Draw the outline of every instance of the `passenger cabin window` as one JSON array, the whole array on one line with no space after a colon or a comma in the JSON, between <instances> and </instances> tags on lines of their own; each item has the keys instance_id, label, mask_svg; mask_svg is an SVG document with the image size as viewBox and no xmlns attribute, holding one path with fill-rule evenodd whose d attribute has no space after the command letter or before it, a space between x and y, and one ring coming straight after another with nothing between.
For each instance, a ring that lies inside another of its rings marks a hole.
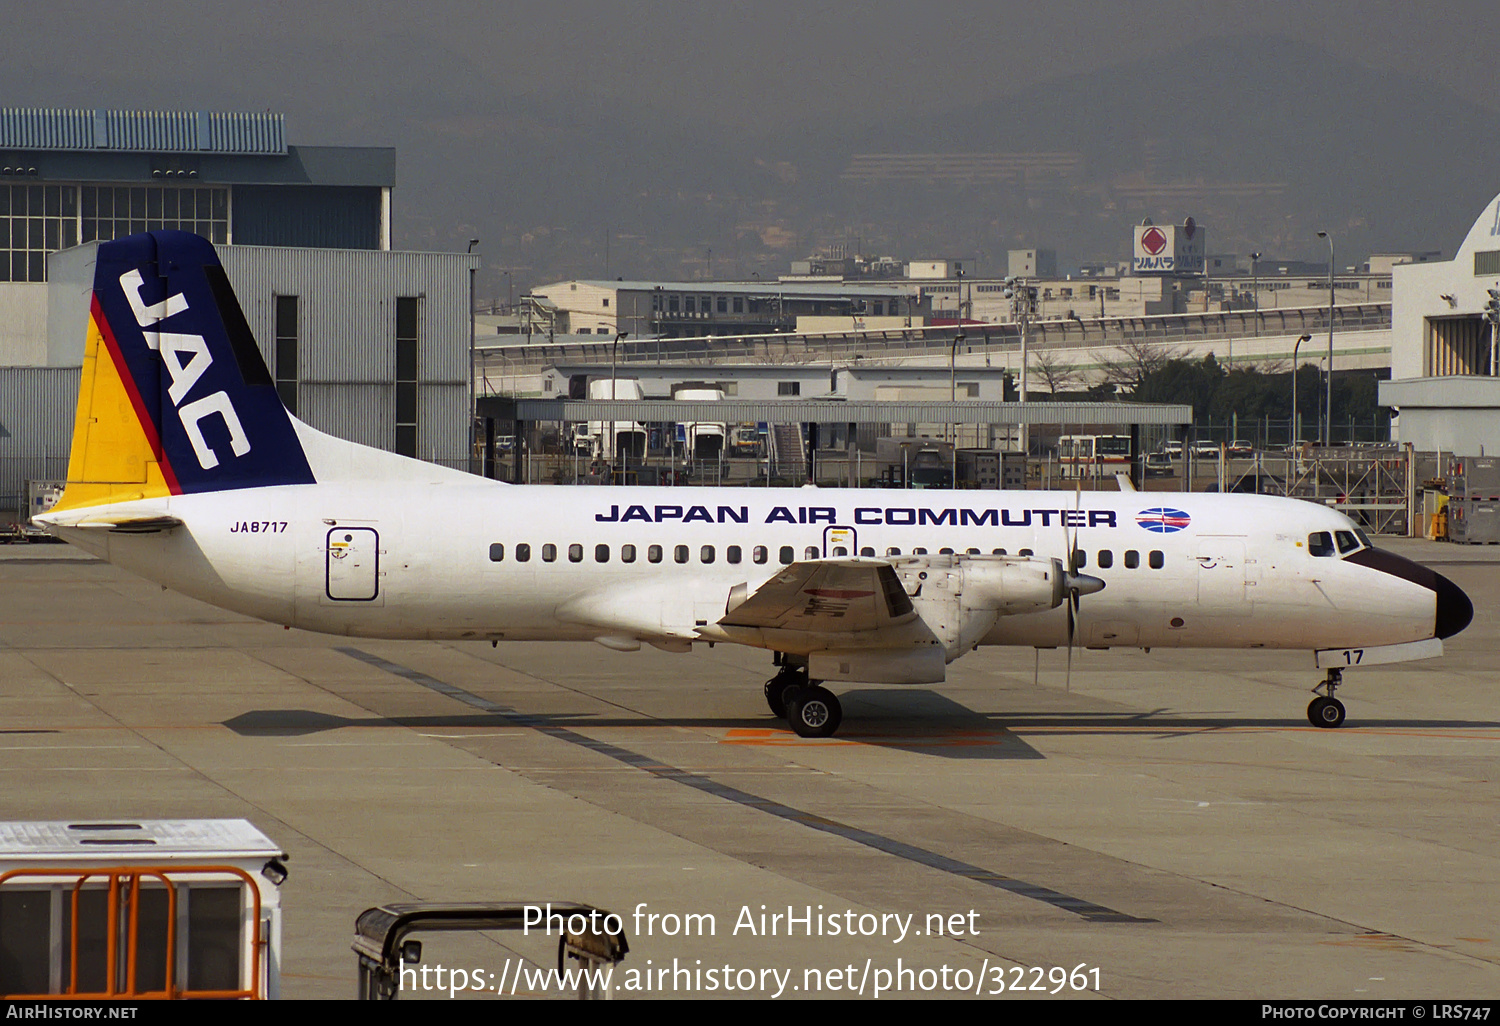
<instances>
[{"instance_id":1,"label":"passenger cabin window","mask_svg":"<svg viewBox=\"0 0 1500 1026\"><path fill-rule=\"evenodd\" d=\"M927 551L925 547L916 547L912 550L914 555L926 555Z\"/></svg>"},{"instance_id":2,"label":"passenger cabin window","mask_svg":"<svg viewBox=\"0 0 1500 1026\"><path fill-rule=\"evenodd\" d=\"M712 564L715 560L715 548L711 545L703 545L700 551L700 561L704 564Z\"/></svg>"},{"instance_id":3,"label":"passenger cabin window","mask_svg":"<svg viewBox=\"0 0 1500 1026\"><path fill-rule=\"evenodd\" d=\"M876 553L874 547L864 547L860 549L860 555L866 557L874 557Z\"/></svg>"},{"instance_id":4,"label":"passenger cabin window","mask_svg":"<svg viewBox=\"0 0 1500 1026\"><path fill-rule=\"evenodd\" d=\"M992 554L998 556L1003 556L1007 555L1007 550L1003 548L998 548L993 550Z\"/></svg>"},{"instance_id":5,"label":"passenger cabin window","mask_svg":"<svg viewBox=\"0 0 1500 1026\"><path fill-rule=\"evenodd\" d=\"M489 547L489 559L494 562L500 562L504 560L504 551L505 547L503 543L492 543Z\"/></svg>"},{"instance_id":6,"label":"passenger cabin window","mask_svg":"<svg viewBox=\"0 0 1500 1026\"><path fill-rule=\"evenodd\" d=\"M842 546L835 546L833 550L833 555L838 557L847 556L848 552L846 548Z\"/></svg>"},{"instance_id":7,"label":"passenger cabin window","mask_svg":"<svg viewBox=\"0 0 1500 1026\"><path fill-rule=\"evenodd\" d=\"M686 545L678 545L674 547L674 559L677 564L686 564L689 559L689 547Z\"/></svg>"},{"instance_id":8,"label":"passenger cabin window","mask_svg":"<svg viewBox=\"0 0 1500 1026\"><path fill-rule=\"evenodd\" d=\"M808 560L813 560L819 558L819 550L813 546L807 546L804 551L804 558Z\"/></svg>"},{"instance_id":9,"label":"passenger cabin window","mask_svg":"<svg viewBox=\"0 0 1500 1026\"><path fill-rule=\"evenodd\" d=\"M636 558L636 547L632 544L625 544L621 546L620 553L622 562L627 563L633 563Z\"/></svg>"},{"instance_id":10,"label":"passenger cabin window","mask_svg":"<svg viewBox=\"0 0 1500 1026\"><path fill-rule=\"evenodd\" d=\"M740 546L736 545L731 545L726 548L726 561L731 564L740 564L742 557L742 551Z\"/></svg>"},{"instance_id":11,"label":"passenger cabin window","mask_svg":"<svg viewBox=\"0 0 1500 1026\"><path fill-rule=\"evenodd\" d=\"M1073 564L1076 569L1084 569L1087 565L1087 555L1085 551L1079 549L1075 549L1073 555Z\"/></svg>"},{"instance_id":12,"label":"passenger cabin window","mask_svg":"<svg viewBox=\"0 0 1500 1026\"><path fill-rule=\"evenodd\" d=\"M758 545L752 549L752 559L755 564L765 564L768 559L768 550L766 546Z\"/></svg>"},{"instance_id":13,"label":"passenger cabin window","mask_svg":"<svg viewBox=\"0 0 1500 1026\"><path fill-rule=\"evenodd\" d=\"M1308 537L1308 550L1311 555L1317 557L1329 557L1335 554L1333 539L1329 532L1313 532Z\"/></svg>"},{"instance_id":14,"label":"passenger cabin window","mask_svg":"<svg viewBox=\"0 0 1500 1026\"><path fill-rule=\"evenodd\" d=\"M595 560L599 563L608 563L610 558L610 553L609 546L605 544L596 544L595 551Z\"/></svg>"},{"instance_id":15,"label":"passenger cabin window","mask_svg":"<svg viewBox=\"0 0 1500 1026\"><path fill-rule=\"evenodd\" d=\"M531 557L531 545L524 543L516 544L515 551L515 557L518 562L528 562Z\"/></svg>"},{"instance_id":16,"label":"passenger cabin window","mask_svg":"<svg viewBox=\"0 0 1500 1026\"><path fill-rule=\"evenodd\" d=\"M939 549L939 554L943 554L950 555L954 554L954 550L948 547L944 547Z\"/></svg>"},{"instance_id":17,"label":"passenger cabin window","mask_svg":"<svg viewBox=\"0 0 1500 1026\"><path fill-rule=\"evenodd\" d=\"M542 545L542 559L546 562L552 562L556 560L557 554L557 549L555 545L550 543Z\"/></svg>"},{"instance_id":18,"label":"passenger cabin window","mask_svg":"<svg viewBox=\"0 0 1500 1026\"><path fill-rule=\"evenodd\" d=\"M1032 549L1027 548L1023 548L1018 551L1018 556L1023 557L1029 557L1034 554Z\"/></svg>"},{"instance_id":19,"label":"passenger cabin window","mask_svg":"<svg viewBox=\"0 0 1500 1026\"><path fill-rule=\"evenodd\" d=\"M576 543L569 545L568 553L569 562L578 563L583 561L583 545Z\"/></svg>"},{"instance_id":20,"label":"passenger cabin window","mask_svg":"<svg viewBox=\"0 0 1500 1026\"><path fill-rule=\"evenodd\" d=\"M1162 569L1164 565L1164 553L1160 550L1151 550L1148 557L1150 569Z\"/></svg>"},{"instance_id":21,"label":"passenger cabin window","mask_svg":"<svg viewBox=\"0 0 1500 1026\"><path fill-rule=\"evenodd\" d=\"M1349 553L1359 548L1359 542L1352 531L1337 531L1335 537L1340 555Z\"/></svg>"},{"instance_id":22,"label":"passenger cabin window","mask_svg":"<svg viewBox=\"0 0 1500 1026\"><path fill-rule=\"evenodd\" d=\"M1124 554L1124 566L1128 569L1136 569L1140 566L1139 554L1137 550L1127 550Z\"/></svg>"},{"instance_id":23,"label":"passenger cabin window","mask_svg":"<svg viewBox=\"0 0 1500 1026\"><path fill-rule=\"evenodd\" d=\"M901 550L897 547L888 547L886 551L886 556L897 556L901 555Z\"/></svg>"},{"instance_id":24,"label":"passenger cabin window","mask_svg":"<svg viewBox=\"0 0 1500 1026\"><path fill-rule=\"evenodd\" d=\"M779 550L779 562L784 565L788 565L794 562L794 549L790 546L782 546Z\"/></svg>"},{"instance_id":25,"label":"passenger cabin window","mask_svg":"<svg viewBox=\"0 0 1500 1026\"><path fill-rule=\"evenodd\" d=\"M661 545L652 545L648 547L648 561L651 563L661 563L663 556L663 550Z\"/></svg>"},{"instance_id":26,"label":"passenger cabin window","mask_svg":"<svg viewBox=\"0 0 1500 1026\"><path fill-rule=\"evenodd\" d=\"M977 555L981 554L981 550L977 548L970 548L966 550L968 555Z\"/></svg>"},{"instance_id":27,"label":"passenger cabin window","mask_svg":"<svg viewBox=\"0 0 1500 1026\"><path fill-rule=\"evenodd\" d=\"M1113 565L1113 555L1112 550L1100 550L1097 555L1096 565L1101 569L1110 569Z\"/></svg>"}]
</instances>

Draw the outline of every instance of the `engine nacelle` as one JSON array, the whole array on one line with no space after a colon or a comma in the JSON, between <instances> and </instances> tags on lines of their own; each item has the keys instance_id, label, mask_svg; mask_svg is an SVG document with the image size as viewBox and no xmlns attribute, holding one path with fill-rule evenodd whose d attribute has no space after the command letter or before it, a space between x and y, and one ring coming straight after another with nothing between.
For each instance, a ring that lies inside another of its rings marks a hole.
<instances>
[{"instance_id":1,"label":"engine nacelle","mask_svg":"<svg viewBox=\"0 0 1500 1026\"><path fill-rule=\"evenodd\" d=\"M1067 594L1066 570L1060 560L1031 557L964 555L928 555L893 559L893 566L922 621L943 644L948 663L974 648L1003 615L1021 615L1046 611L1061 605Z\"/></svg>"}]
</instances>

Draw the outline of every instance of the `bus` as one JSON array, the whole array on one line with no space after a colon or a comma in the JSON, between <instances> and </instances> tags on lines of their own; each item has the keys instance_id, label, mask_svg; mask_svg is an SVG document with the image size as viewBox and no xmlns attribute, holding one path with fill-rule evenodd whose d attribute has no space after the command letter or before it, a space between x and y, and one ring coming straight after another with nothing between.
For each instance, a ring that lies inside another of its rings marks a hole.
<instances>
[{"instance_id":1,"label":"bus","mask_svg":"<svg viewBox=\"0 0 1500 1026\"><path fill-rule=\"evenodd\" d=\"M1058 458L1063 478L1077 478L1096 479L1130 471L1130 437L1126 435L1065 435L1058 439Z\"/></svg>"}]
</instances>

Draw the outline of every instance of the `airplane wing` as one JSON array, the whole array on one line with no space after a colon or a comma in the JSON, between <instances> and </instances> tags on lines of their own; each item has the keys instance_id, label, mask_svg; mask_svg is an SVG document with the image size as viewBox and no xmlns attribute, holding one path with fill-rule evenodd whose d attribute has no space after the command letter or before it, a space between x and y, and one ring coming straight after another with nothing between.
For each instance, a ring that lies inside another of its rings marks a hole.
<instances>
[{"instance_id":1,"label":"airplane wing","mask_svg":"<svg viewBox=\"0 0 1500 1026\"><path fill-rule=\"evenodd\" d=\"M731 607L718 622L720 627L798 630L819 633L853 633L906 622L915 617L913 606L891 564L885 561L851 559L792 563L738 604L731 596Z\"/></svg>"},{"instance_id":2,"label":"airplane wing","mask_svg":"<svg viewBox=\"0 0 1500 1026\"><path fill-rule=\"evenodd\" d=\"M716 623L696 629L701 639L726 641L807 655L809 675L818 680L860 680L879 683L935 683L945 679L945 647L919 616L892 564L883 560L837 559L792 563L750 595L737 588L731 592L725 615Z\"/></svg>"}]
</instances>

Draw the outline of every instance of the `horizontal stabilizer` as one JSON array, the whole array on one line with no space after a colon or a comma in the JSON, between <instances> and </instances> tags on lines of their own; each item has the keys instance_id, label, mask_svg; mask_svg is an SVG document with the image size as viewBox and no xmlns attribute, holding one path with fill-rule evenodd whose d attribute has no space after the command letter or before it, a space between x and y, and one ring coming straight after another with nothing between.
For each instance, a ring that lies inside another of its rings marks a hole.
<instances>
[{"instance_id":1,"label":"horizontal stabilizer","mask_svg":"<svg viewBox=\"0 0 1500 1026\"><path fill-rule=\"evenodd\" d=\"M38 516L38 520L56 526L108 531L114 533L142 534L169 531L182 526L184 521L176 517L163 514L144 514L104 513L79 515L71 517L63 513L51 513Z\"/></svg>"}]
</instances>

